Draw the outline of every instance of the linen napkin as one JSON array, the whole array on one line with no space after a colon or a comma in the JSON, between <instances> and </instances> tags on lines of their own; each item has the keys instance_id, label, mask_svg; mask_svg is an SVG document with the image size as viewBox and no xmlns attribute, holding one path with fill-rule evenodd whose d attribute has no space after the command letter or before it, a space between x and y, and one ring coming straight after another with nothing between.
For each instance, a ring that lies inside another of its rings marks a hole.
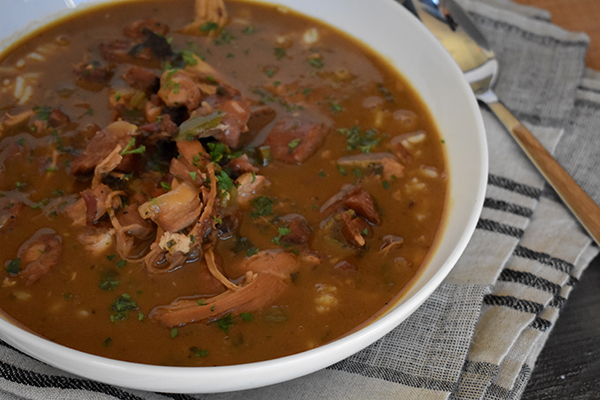
<instances>
[{"instance_id":1,"label":"linen napkin","mask_svg":"<svg viewBox=\"0 0 600 400\"><path fill-rule=\"evenodd\" d=\"M145 392L120 388L84 379L61 371L35 360L4 343L0 343L0 398L10 400L33 399L134 399L138 400L171 399L391 399L520 399L539 354L566 299L583 272L599 251L517 146L492 115L482 108L490 155L490 166L485 204L475 232L464 254L445 281L416 312L389 334L366 349L328 368L291 381L258 389L220 394L188 395ZM550 23L548 13L534 8L520 6L508 0L461 0L491 42L500 62L501 75L496 87L498 96L542 142L595 200L600 203L600 168L594 160L600 146L600 117L600 73L585 70L584 61L588 40L586 35L564 31Z\"/></svg>"}]
</instances>

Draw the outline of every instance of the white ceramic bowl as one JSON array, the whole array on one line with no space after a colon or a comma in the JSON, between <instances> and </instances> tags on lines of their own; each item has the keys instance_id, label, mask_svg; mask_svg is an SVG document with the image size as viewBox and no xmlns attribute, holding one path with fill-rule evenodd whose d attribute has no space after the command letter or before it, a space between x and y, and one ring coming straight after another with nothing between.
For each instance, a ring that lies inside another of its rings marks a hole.
<instances>
[{"instance_id":1,"label":"white ceramic bowl","mask_svg":"<svg viewBox=\"0 0 600 400\"><path fill-rule=\"evenodd\" d=\"M296 378L326 367L349 356L379 339L408 317L440 284L454 266L467 244L475 228L483 203L487 174L487 149L484 130L478 106L461 72L441 45L419 22L394 0L359 0L351 2L344 0L272 0L268 2L284 5L337 27L372 47L400 71L412 84L429 108L445 141L450 179L447 218L442 238L429 264L401 300L383 316L357 332L326 345L298 354L274 360L242 365L217 367L163 367L122 362L91 355L67 348L28 333L0 318L0 338L28 354L51 365L84 377L119 386L152 391L188 393L211 393L255 388ZM78 0L18 0L12 2L10 12L0 15L0 50L13 39L56 17L86 6L89 2Z\"/></svg>"}]
</instances>

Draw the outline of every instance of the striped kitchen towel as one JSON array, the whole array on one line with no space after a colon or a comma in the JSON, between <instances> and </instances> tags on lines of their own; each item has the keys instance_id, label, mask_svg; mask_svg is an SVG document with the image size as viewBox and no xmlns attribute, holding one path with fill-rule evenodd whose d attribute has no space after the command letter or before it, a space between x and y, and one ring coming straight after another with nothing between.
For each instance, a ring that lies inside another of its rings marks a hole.
<instances>
[{"instance_id":1,"label":"striped kitchen towel","mask_svg":"<svg viewBox=\"0 0 600 400\"><path fill-rule=\"evenodd\" d=\"M158 399L344 399L517 399L521 397L538 355L570 292L598 250L521 151L490 113L482 109L489 144L490 164L486 200L476 231L464 254L446 280L416 312L383 339L343 361L310 375L277 385L245 391L207 395L160 394L118 388L68 374L39 362L4 344L0 344L0 399L25 399ZM600 167L594 160L599 148L600 75L585 70L584 61L589 39L584 35L565 31L551 24L547 13L533 8L519 6L507 0L461 0L491 41L500 63L501 76L497 84L497 94L560 161L596 201L600 203Z\"/></svg>"}]
</instances>

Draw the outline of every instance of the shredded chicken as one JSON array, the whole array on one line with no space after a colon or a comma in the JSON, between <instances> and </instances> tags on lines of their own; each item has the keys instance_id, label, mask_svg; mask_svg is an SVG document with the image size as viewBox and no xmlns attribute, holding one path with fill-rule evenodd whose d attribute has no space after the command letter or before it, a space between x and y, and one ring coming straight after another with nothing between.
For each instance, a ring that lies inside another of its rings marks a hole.
<instances>
[{"instance_id":1,"label":"shredded chicken","mask_svg":"<svg viewBox=\"0 0 600 400\"><path fill-rule=\"evenodd\" d=\"M271 304L290 283L290 274L299 268L305 259L288 252L284 252L280 250L264 250L253 256L245 259L242 264L247 272L241 288L236 287L216 296L208 298L185 298L179 299L168 305L155 307L148 317L168 327L173 327L201 321L214 319L228 312L235 312L236 314L253 311L267 304Z\"/></svg>"},{"instance_id":2,"label":"shredded chicken","mask_svg":"<svg viewBox=\"0 0 600 400\"><path fill-rule=\"evenodd\" d=\"M94 177L92 181L92 188L99 186L105 176L116 168L122 160L123 157L120 154L122 149L121 145L117 145L113 151L103 160L95 167L94 172Z\"/></svg>"},{"instance_id":3,"label":"shredded chicken","mask_svg":"<svg viewBox=\"0 0 600 400\"><path fill-rule=\"evenodd\" d=\"M228 18L228 15L223 0L195 0L195 14L193 22L182 29L183 33L199 35L202 34L201 27L208 23L215 23L220 27L225 26Z\"/></svg>"}]
</instances>

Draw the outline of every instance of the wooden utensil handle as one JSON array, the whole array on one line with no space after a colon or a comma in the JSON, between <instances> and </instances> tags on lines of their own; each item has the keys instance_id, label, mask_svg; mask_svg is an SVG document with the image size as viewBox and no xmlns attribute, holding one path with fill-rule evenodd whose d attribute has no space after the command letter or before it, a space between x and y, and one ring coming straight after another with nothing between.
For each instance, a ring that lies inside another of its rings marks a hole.
<instances>
[{"instance_id":1,"label":"wooden utensil handle","mask_svg":"<svg viewBox=\"0 0 600 400\"><path fill-rule=\"evenodd\" d=\"M510 133L552 187L590 235L596 243L600 245L600 208L541 144L529 130L523 126L511 112L500 102L486 103L491 110Z\"/></svg>"}]
</instances>

